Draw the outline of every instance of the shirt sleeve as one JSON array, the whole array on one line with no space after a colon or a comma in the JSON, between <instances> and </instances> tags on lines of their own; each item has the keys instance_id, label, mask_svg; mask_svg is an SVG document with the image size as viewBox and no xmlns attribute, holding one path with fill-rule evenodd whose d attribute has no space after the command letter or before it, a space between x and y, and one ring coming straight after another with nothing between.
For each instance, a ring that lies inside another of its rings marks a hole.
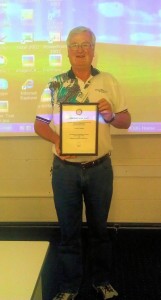
<instances>
[{"instance_id":1,"label":"shirt sleeve","mask_svg":"<svg viewBox=\"0 0 161 300\"><path fill-rule=\"evenodd\" d=\"M127 105L124 94L122 90L121 86L117 80L117 79L112 76L111 77L111 85L110 83L111 89L111 99L113 110L116 114L117 113L127 110Z\"/></svg>"}]
</instances>

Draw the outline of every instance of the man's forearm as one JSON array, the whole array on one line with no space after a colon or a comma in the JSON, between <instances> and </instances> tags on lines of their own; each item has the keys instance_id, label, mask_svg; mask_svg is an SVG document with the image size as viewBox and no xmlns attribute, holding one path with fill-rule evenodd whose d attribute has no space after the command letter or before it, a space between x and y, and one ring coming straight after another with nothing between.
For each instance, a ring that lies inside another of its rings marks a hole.
<instances>
[{"instance_id":1,"label":"man's forearm","mask_svg":"<svg viewBox=\"0 0 161 300\"><path fill-rule=\"evenodd\" d=\"M49 125L49 124L43 122L38 120L36 120L34 124L34 129L36 133L37 134L44 139L54 144L58 141L59 137L57 133L55 133Z\"/></svg>"},{"instance_id":2,"label":"man's forearm","mask_svg":"<svg viewBox=\"0 0 161 300\"><path fill-rule=\"evenodd\" d=\"M111 123L111 125L115 127L116 128L124 129L128 129L130 127L131 121L131 117L130 113L126 111L127 112L116 113L115 116L114 120Z\"/></svg>"}]
</instances>

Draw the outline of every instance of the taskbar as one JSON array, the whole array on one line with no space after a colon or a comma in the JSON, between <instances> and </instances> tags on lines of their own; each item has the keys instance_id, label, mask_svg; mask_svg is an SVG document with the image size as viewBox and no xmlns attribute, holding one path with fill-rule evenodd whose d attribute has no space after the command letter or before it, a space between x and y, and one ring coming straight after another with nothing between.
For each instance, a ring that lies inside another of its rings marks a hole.
<instances>
[{"instance_id":1,"label":"taskbar","mask_svg":"<svg viewBox=\"0 0 161 300\"><path fill-rule=\"evenodd\" d=\"M34 128L34 124L32 123L0 123L0 136L19 135L35 135ZM131 125L127 131L127 133L142 134L160 134L161 132L161 122L132 122Z\"/></svg>"}]
</instances>

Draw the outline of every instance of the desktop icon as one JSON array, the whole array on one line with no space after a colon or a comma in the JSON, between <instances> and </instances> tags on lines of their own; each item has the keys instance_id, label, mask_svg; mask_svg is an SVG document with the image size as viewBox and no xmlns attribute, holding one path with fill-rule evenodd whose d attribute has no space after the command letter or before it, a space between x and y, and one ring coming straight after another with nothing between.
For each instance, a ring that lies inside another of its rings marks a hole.
<instances>
[{"instance_id":1,"label":"desktop icon","mask_svg":"<svg viewBox=\"0 0 161 300\"><path fill-rule=\"evenodd\" d=\"M34 65L35 60L35 56L33 55L22 55L22 65L25 67L33 67Z\"/></svg>"},{"instance_id":2,"label":"desktop icon","mask_svg":"<svg viewBox=\"0 0 161 300\"><path fill-rule=\"evenodd\" d=\"M61 41L61 33L59 32L49 32L49 36L48 43L59 42Z\"/></svg>"},{"instance_id":3,"label":"desktop icon","mask_svg":"<svg viewBox=\"0 0 161 300\"><path fill-rule=\"evenodd\" d=\"M22 38L21 43L26 44L24 43L29 43L33 42L33 33L31 32L26 32L22 33Z\"/></svg>"},{"instance_id":4,"label":"desktop icon","mask_svg":"<svg viewBox=\"0 0 161 300\"><path fill-rule=\"evenodd\" d=\"M27 79L23 84L22 86L22 90L26 90L31 89L34 87L34 80L31 79Z\"/></svg>"},{"instance_id":5,"label":"desktop icon","mask_svg":"<svg viewBox=\"0 0 161 300\"><path fill-rule=\"evenodd\" d=\"M0 112L8 112L8 101L6 100L0 100Z\"/></svg>"},{"instance_id":6,"label":"desktop icon","mask_svg":"<svg viewBox=\"0 0 161 300\"><path fill-rule=\"evenodd\" d=\"M8 81L6 79L2 78L0 78L0 90L7 90L8 88Z\"/></svg>"},{"instance_id":7,"label":"desktop icon","mask_svg":"<svg viewBox=\"0 0 161 300\"><path fill-rule=\"evenodd\" d=\"M0 66L7 64L7 58L5 56L1 55L0 56Z\"/></svg>"},{"instance_id":8,"label":"desktop icon","mask_svg":"<svg viewBox=\"0 0 161 300\"><path fill-rule=\"evenodd\" d=\"M34 12L34 10L32 9L22 9L21 12L21 21L30 22L33 20Z\"/></svg>"},{"instance_id":9,"label":"desktop icon","mask_svg":"<svg viewBox=\"0 0 161 300\"><path fill-rule=\"evenodd\" d=\"M45 88L41 96L41 101L44 102L50 102L51 100L51 92L49 88Z\"/></svg>"},{"instance_id":10,"label":"desktop icon","mask_svg":"<svg viewBox=\"0 0 161 300\"><path fill-rule=\"evenodd\" d=\"M6 35L4 35L0 33L0 44L4 44L5 43Z\"/></svg>"},{"instance_id":11,"label":"desktop icon","mask_svg":"<svg viewBox=\"0 0 161 300\"><path fill-rule=\"evenodd\" d=\"M62 64L62 54L50 54L49 57L49 65L52 66L61 66Z\"/></svg>"}]
</instances>

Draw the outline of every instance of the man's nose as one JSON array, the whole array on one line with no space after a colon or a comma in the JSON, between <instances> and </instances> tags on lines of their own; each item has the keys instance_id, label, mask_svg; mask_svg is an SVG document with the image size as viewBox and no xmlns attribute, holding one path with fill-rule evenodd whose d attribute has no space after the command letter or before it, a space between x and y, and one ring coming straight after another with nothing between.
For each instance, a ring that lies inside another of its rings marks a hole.
<instances>
[{"instance_id":1,"label":"man's nose","mask_svg":"<svg viewBox=\"0 0 161 300\"><path fill-rule=\"evenodd\" d=\"M77 51L82 52L83 50L83 48L81 44L79 44L77 48Z\"/></svg>"}]
</instances>

